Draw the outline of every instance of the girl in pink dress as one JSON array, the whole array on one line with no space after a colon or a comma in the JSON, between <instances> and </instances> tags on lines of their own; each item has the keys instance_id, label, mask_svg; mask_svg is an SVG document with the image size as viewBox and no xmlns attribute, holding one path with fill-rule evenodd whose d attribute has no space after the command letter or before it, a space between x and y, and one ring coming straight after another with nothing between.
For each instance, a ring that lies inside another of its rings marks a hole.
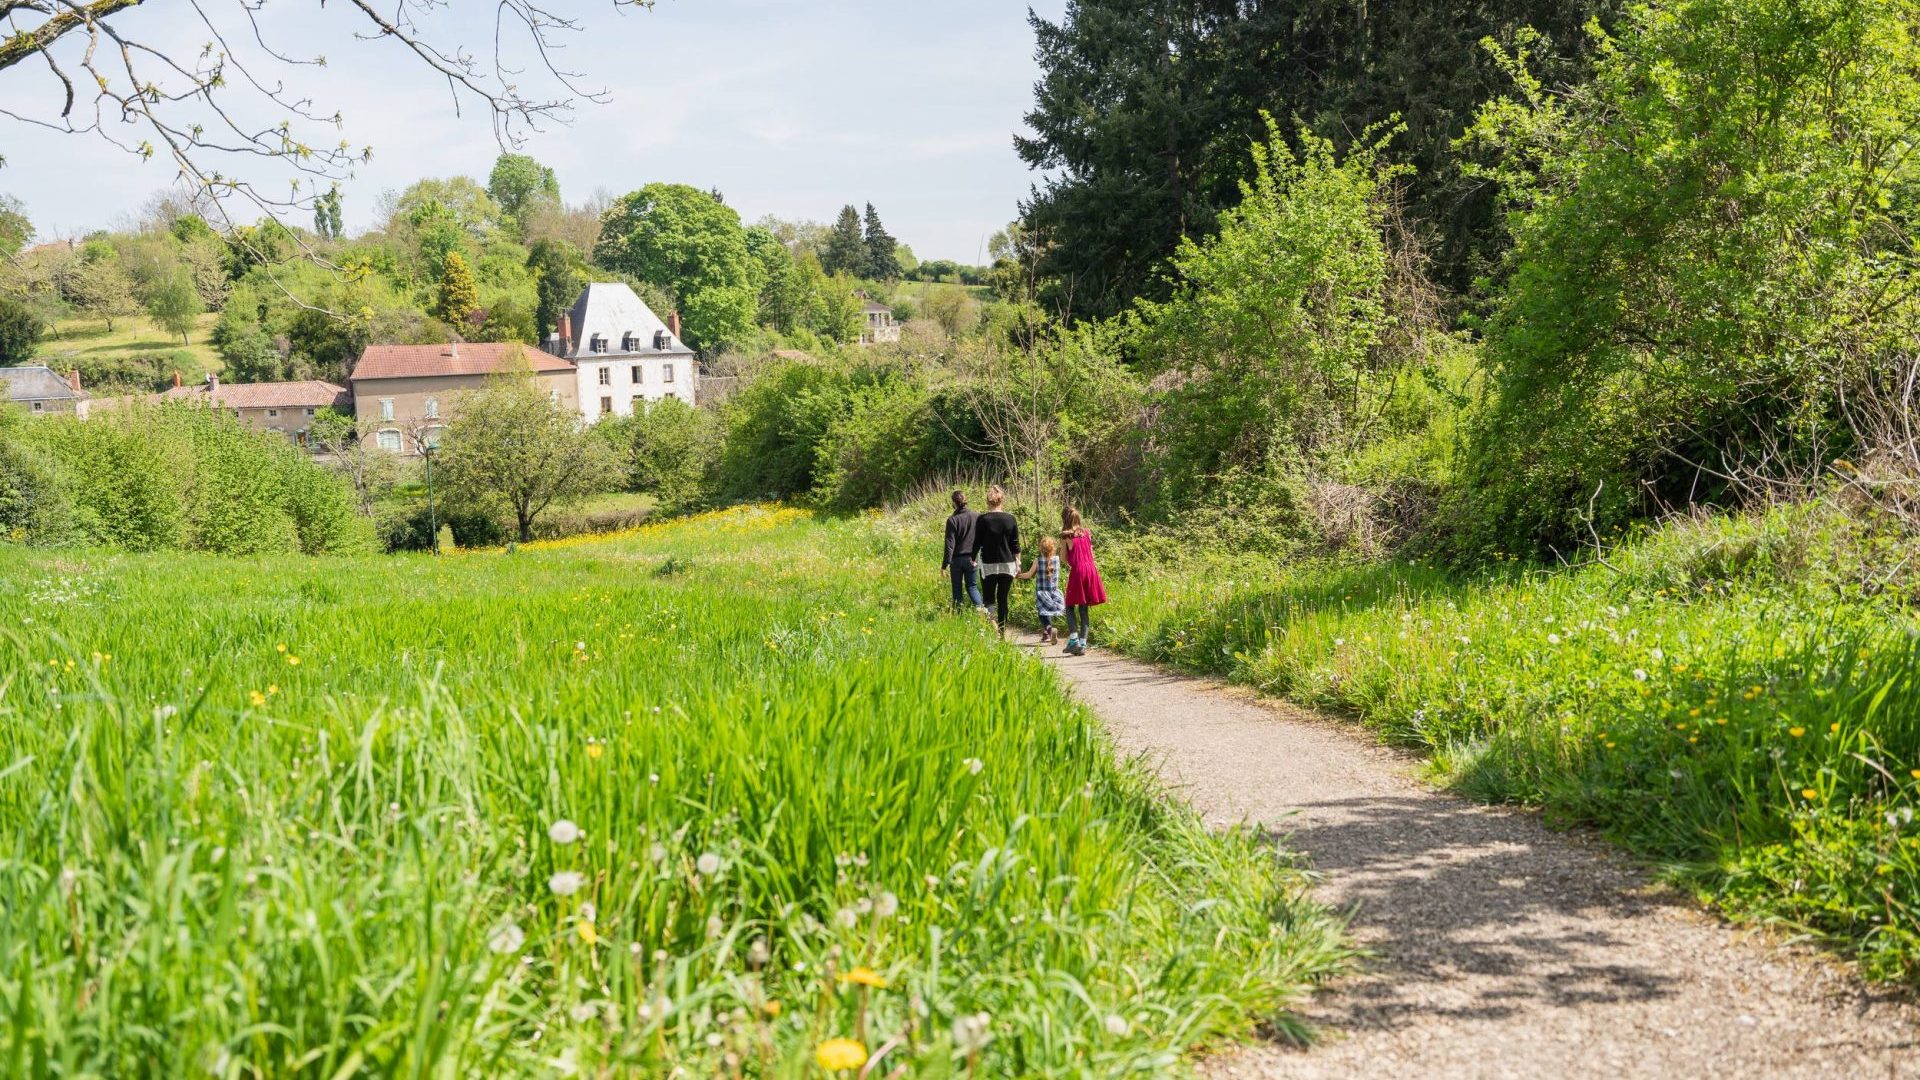
<instances>
[{"instance_id":1,"label":"girl in pink dress","mask_svg":"<svg viewBox=\"0 0 1920 1080\"><path fill-rule=\"evenodd\" d=\"M1069 506L1062 508L1062 531L1061 540L1068 577L1065 591L1066 617L1069 639L1063 651L1073 655L1083 655L1089 643L1090 634L1089 611L1091 607L1104 604L1107 599L1092 550L1091 533L1085 526L1077 509Z\"/></svg>"}]
</instances>

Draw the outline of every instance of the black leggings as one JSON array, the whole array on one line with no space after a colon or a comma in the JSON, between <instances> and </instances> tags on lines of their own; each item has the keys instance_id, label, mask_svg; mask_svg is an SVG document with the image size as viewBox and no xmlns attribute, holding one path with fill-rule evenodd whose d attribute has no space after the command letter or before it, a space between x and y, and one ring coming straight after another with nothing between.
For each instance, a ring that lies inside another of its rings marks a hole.
<instances>
[{"instance_id":1,"label":"black leggings","mask_svg":"<svg viewBox=\"0 0 1920 1080\"><path fill-rule=\"evenodd\" d=\"M1083 642L1090 636L1089 605L1071 605L1066 608L1066 620L1069 636L1078 636Z\"/></svg>"},{"instance_id":2,"label":"black leggings","mask_svg":"<svg viewBox=\"0 0 1920 1080\"><path fill-rule=\"evenodd\" d=\"M1007 621L1013 576L1005 574L993 574L984 576L986 604L995 610L997 626L1004 627Z\"/></svg>"}]
</instances>

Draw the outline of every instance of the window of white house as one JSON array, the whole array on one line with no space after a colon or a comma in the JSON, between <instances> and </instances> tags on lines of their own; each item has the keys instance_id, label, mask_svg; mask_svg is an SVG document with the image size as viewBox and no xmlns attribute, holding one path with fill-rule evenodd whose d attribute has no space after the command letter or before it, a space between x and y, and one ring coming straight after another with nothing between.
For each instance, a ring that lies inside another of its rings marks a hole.
<instances>
[{"instance_id":1,"label":"window of white house","mask_svg":"<svg viewBox=\"0 0 1920 1080\"><path fill-rule=\"evenodd\" d=\"M666 383L671 383L675 381L675 376L673 363L663 365L663 369L662 381Z\"/></svg>"},{"instance_id":2,"label":"window of white house","mask_svg":"<svg viewBox=\"0 0 1920 1080\"><path fill-rule=\"evenodd\" d=\"M600 414L605 415L612 413L612 405L613 399L609 396L604 396L600 398Z\"/></svg>"},{"instance_id":3,"label":"window of white house","mask_svg":"<svg viewBox=\"0 0 1920 1080\"><path fill-rule=\"evenodd\" d=\"M44 403L39 401L32 402L32 412L44 412Z\"/></svg>"},{"instance_id":4,"label":"window of white house","mask_svg":"<svg viewBox=\"0 0 1920 1080\"><path fill-rule=\"evenodd\" d=\"M611 372L612 370L610 366L603 366L598 369L597 375L598 383L603 386L611 384Z\"/></svg>"},{"instance_id":5,"label":"window of white house","mask_svg":"<svg viewBox=\"0 0 1920 1080\"><path fill-rule=\"evenodd\" d=\"M385 420L390 420L394 419L393 399L389 398L381 398L379 402L380 406L380 419Z\"/></svg>"},{"instance_id":6,"label":"window of white house","mask_svg":"<svg viewBox=\"0 0 1920 1080\"><path fill-rule=\"evenodd\" d=\"M391 451L398 451L402 449L401 432L391 429L387 429L377 432L377 444L381 449Z\"/></svg>"},{"instance_id":7,"label":"window of white house","mask_svg":"<svg viewBox=\"0 0 1920 1080\"><path fill-rule=\"evenodd\" d=\"M277 418L279 415L279 410L276 408L268 408L267 413L269 418Z\"/></svg>"},{"instance_id":8,"label":"window of white house","mask_svg":"<svg viewBox=\"0 0 1920 1080\"><path fill-rule=\"evenodd\" d=\"M305 408L305 415L308 417L314 417L317 411L313 408Z\"/></svg>"},{"instance_id":9,"label":"window of white house","mask_svg":"<svg viewBox=\"0 0 1920 1080\"><path fill-rule=\"evenodd\" d=\"M424 403L425 417L430 419L438 417L438 403L436 398L427 398Z\"/></svg>"},{"instance_id":10,"label":"window of white house","mask_svg":"<svg viewBox=\"0 0 1920 1080\"><path fill-rule=\"evenodd\" d=\"M642 367L637 364L630 367L630 374L631 383L637 385L642 383Z\"/></svg>"}]
</instances>

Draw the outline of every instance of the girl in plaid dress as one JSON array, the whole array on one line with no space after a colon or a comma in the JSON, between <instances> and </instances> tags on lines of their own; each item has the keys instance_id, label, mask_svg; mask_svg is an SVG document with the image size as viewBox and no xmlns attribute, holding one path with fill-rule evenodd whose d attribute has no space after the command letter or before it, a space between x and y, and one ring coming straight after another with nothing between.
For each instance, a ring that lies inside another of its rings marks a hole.
<instances>
[{"instance_id":1,"label":"girl in plaid dress","mask_svg":"<svg viewBox=\"0 0 1920 1080\"><path fill-rule=\"evenodd\" d=\"M1035 596L1036 610L1042 629L1042 644L1051 644L1057 640L1057 633L1051 622L1065 612L1065 599L1060 587L1060 560L1057 554L1057 543L1053 537L1047 536L1040 541L1040 553L1029 568L1018 577L1023 580L1032 579L1035 583Z\"/></svg>"}]
</instances>

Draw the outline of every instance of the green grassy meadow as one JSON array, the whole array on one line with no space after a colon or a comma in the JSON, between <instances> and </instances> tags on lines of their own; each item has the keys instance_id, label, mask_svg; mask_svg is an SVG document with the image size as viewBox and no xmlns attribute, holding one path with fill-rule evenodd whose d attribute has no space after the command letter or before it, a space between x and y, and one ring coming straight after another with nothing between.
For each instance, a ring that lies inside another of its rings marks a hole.
<instances>
[{"instance_id":1,"label":"green grassy meadow","mask_svg":"<svg viewBox=\"0 0 1920 1080\"><path fill-rule=\"evenodd\" d=\"M79 361L89 363L144 360L157 356L170 357L181 370L184 382L196 381L208 372L217 372L223 369L223 362L211 342L211 333L220 316L212 312L201 315L187 345L141 315L119 318L111 331L101 319L63 319L49 330L38 346L36 361L59 369Z\"/></svg>"},{"instance_id":2,"label":"green grassy meadow","mask_svg":"<svg viewBox=\"0 0 1920 1080\"><path fill-rule=\"evenodd\" d=\"M445 1076L548 1074L808 1077L864 1057L923 1076L1161 1075L1181 1071L1193 1050L1287 1020L1288 1004L1344 959L1336 922L1301 898L1301 877L1252 835L1213 835L1114 755L1044 666L992 641L978 621L944 614L943 584L901 570L925 553L870 520L820 521L793 510L741 509L599 537L446 557L258 558L0 550L0 1070L8 1075Z\"/></svg>"},{"instance_id":3,"label":"green grassy meadow","mask_svg":"<svg viewBox=\"0 0 1920 1080\"><path fill-rule=\"evenodd\" d=\"M1584 568L1497 571L1470 577L1403 560L1351 567L1281 566L1225 557L1189 562L1146 555L1117 535L1104 560L1114 602L1095 613L1095 640L1149 659L1234 680L1354 717L1388 739L1428 751L1436 776L1481 799L1537 804L1558 820L1595 825L1671 877L1739 916L1818 936L1854 955L1869 976L1920 983L1920 653L1920 624L1908 589L1859 587L1891 576L1846 565L1860 542L1834 536L1817 506L1666 528ZM1890 565L1904 561L1893 552L1868 553Z\"/></svg>"}]
</instances>

